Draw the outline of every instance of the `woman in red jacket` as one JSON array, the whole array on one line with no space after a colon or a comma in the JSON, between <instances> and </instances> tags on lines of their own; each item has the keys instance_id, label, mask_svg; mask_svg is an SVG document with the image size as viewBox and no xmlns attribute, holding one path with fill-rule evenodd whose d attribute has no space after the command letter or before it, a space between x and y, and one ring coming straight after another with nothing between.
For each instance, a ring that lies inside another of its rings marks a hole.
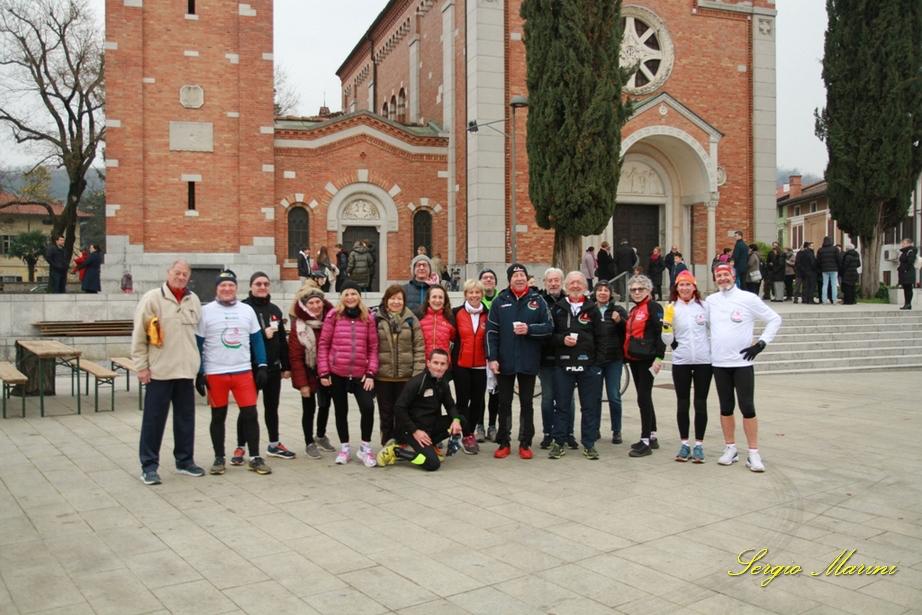
<instances>
[{"instance_id":1,"label":"woman in red jacket","mask_svg":"<svg viewBox=\"0 0 922 615\"><path fill-rule=\"evenodd\" d=\"M454 350L454 365L453 374L457 398L457 412L463 418L462 427L463 434L462 443L463 451L468 454L475 454L480 451L475 434L475 426L483 424L484 408L484 399L487 382L485 341L488 309L482 302L484 288L478 280L466 280L464 287L465 304L453 310L457 333L457 343Z\"/></svg>"},{"instance_id":2,"label":"woman in red jacket","mask_svg":"<svg viewBox=\"0 0 922 615\"><path fill-rule=\"evenodd\" d=\"M325 434L327 425L331 399L329 389L321 386L317 374L317 351L323 319L335 308L324 298L324 293L318 289L310 287L302 287L296 294L294 302L289 312L291 319L291 330L288 336L288 347L291 369L291 384L301 394L302 414L302 427L306 444L306 455L316 459L321 458L321 450L331 452L335 451ZM317 411L316 436L314 434L314 423L315 407Z\"/></svg>"},{"instance_id":3,"label":"woman in red jacket","mask_svg":"<svg viewBox=\"0 0 922 615\"><path fill-rule=\"evenodd\" d=\"M630 457L640 457L652 454L652 449L658 448L656 437L656 419L652 396L654 378L661 368L663 358L665 354L665 345L661 338L663 322L663 308L651 299L653 284L649 278L643 275L635 275L628 280L627 285L631 299L635 304L629 314L625 330L624 357L630 368L637 395L642 427L641 440L632 445L629 453Z\"/></svg>"},{"instance_id":4,"label":"woman in red jacket","mask_svg":"<svg viewBox=\"0 0 922 615\"><path fill-rule=\"evenodd\" d=\"M374 379L378 369L378 337L374 320L361 298L358 287L354 282L349 281L343 285L338 306L328 314L322 327L318 355L318 373L322 386L331 386L338 435L341 442L341 449L335 460L337 464L346 464L351 458L348 422L348 393L353 394L360 411L361 445L357 456L368 468L376 465L376 456L372 449L371 438L374 422L374 403L373 399Z\"/></svg>"},{"instance_id":5,"label":"woman in red jacket","mask_svg":"<svg viewBox=\"0 0 922 615\"><path fill-rule=\"evenodd\" d=\"M427 359L434 348L441 348L450 354L456 334L456 329L447 293L442 286L432 286L427 291L424 302L420 309L419 315L420 325L425 345L425 351Z\"/></svg>"}]
</instances>

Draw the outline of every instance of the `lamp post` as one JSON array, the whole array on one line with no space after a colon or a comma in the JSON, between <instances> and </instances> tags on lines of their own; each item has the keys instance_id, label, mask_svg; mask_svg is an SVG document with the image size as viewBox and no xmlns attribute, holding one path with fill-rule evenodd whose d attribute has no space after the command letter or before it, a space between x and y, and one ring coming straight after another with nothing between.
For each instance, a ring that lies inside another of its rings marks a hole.
<instances>
[{"instance_id":1,"label":"lamp post","mask_svg":"<svg viewBox=\"0 0 922 615\"><path fill-rule=\"evenodd\" d=\"M517 262L517 226L516 163L516 109L528 107L528 100L526 96L517 95L511 97L509 104L512 110L511 151L511 189L510 212L511 223L510 244L511 262Z\"/></svg>"}]
</instances>

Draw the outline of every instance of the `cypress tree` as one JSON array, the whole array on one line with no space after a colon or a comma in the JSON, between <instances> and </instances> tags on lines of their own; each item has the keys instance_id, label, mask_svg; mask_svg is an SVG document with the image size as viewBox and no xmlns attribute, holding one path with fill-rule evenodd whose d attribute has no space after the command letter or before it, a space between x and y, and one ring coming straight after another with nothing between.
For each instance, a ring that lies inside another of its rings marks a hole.
<instances>
[{"instance_id":1,"label":"cypress tree","mask_svg":"<svg viewBox=\"0 0 922 615\"><path fill-rule=\"evenodd\" d=\"M622 36L620 13L621 1L575 0L525 0L520 11L525 20L524 37L526 49L529 108L527 124L527 147L529 162L529 192L539 227L555 230L554 264L566 269L575 268L580 260L580 236L601 233L613 215L621 164L620 154L621 130L630 113L630 104L622 98L622 86L629 73L620 68L619 57Z\"/></svg>"},{"instance_id":2,"label":"cypress tree","mask_svg":"<svg viewBox=\"0 0 922 615\"><path fill-rule=\"evenodd\" d=\"M831 214L843 231L860 238L863 268L861 286L864 297L876 294L883 232L906 216L914 181L922 171L922 11L920 0L827 0L828 28L826 33L823 77L827 92L826 108L817 113L816 134L825 141L829 156L826 175Z\"/></svg>"}]
</instances>

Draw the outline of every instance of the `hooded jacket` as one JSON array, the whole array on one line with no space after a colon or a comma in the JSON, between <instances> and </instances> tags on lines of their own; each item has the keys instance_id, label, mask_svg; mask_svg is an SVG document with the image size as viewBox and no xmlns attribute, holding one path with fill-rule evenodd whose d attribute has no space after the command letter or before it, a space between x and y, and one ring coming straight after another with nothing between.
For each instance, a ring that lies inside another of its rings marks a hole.
<instances>
[{"instance_id":1,"label":"hooded jacket","mask_svg":"<svg viewBox=\"0 0 922 615\"><path fill-rule=\"evenodd\" d=\"M374 259L365 244L357 243L353 249L349 254L347 262L347 277L362 288L367 288L371 282Z\"/></svg>"},{"instance_id":2,"label":"hooded jacket","mask_svg":"<svg viewBox=\"0 0 922 615\"><path fill-rule=\"evenodd\" d=\"M545 339L553 333L553 324L547 304L536 290L528 288L523 296L518 299L508 287L494 299L490 308L487 329L487 361L499 361L500 373L506 375L518 374L537 375L540 366L541 349ZM512 322L522 322L528 325L528 333L524 335L515 335Z\"/></svg>"},{"instance_id":3,"label":"hooded jacket","mask_svg":"<svg viewBox=\"0 0 922 615\"><path fill-rule=\"evenodd\" d=\"M429 258L425 255L418 255L411 260L410 267L410 279L408 283L403 286L406 297L406 306L418 316L422 316L419 311L425 300L426 292L430 288L430 284L426 281L418 281L415 277L415 267L417 263L422 262L428 263L430 268L430 275L432 272L432 264Z\"/></svg>"},{"instance_id":4,"label":"hooded jacket","mask_svg":"<svg viewBox=\"0 0 922 615\"><path fill-rule=\"evenodd\" d=\"M285 328L285 320L281 309L271 302L271 295L263 299L255 297L251 292L243 302L253 308L259 322L266 352L267 364L270 371L290 371L290 365L287 347L288 343ZM265 328L272 326L272 323L277 323L277 330L271 339L267 338Z\"/></svg>"},{"instance_id":5,"label":"hooded jacket","mask_svg":"<svg viewBox=\"0 0 922 615\"><path fill-rule=\"evenodd\" d=\"M671 364L680 365L709 364L711 360L710 355L709 329L707 304L698 302L694 299L687 303L679 298L674 304L672 354Z\"/></svg>"},{"instance_id":6,"label":"hooded jacket","mask_svg":"<svg viewBox=\"0 0 922 615\"><path fill-rule=\"evenodd\" d=\"M858 270L861 266L861 260L860 255L856 249L852 248L845 251L842 261L842 282L846 285L856 285L859 281L859 275Z\"/></svg>"},{"instance_id":7,"label":"hooded jacket","mask_svg":"<svg viewBox=\"0 0 922 615\"><path fill-rule=\"evenodd\" d=\"M831 237L826 237L816 255L818 270L825 273L830 272L838 272L841 265L841 254L838 249L834 246Z\"/></svg>"},{"instance_id":8,"label":"hooded jacket","mask_svg":"<svg viewBox=\"0 0 922 615\"><path fill-rule=\"evenodd\" d=\"M602 364L614 361L624 361L623 349L626 323L629 316L624 308L618 305L614 301L610 301L606 306L600 306L596 304L600 312L601 318L603 340L602 344L603 350ZM616 323L612 318L612 314L615 310L620 316L621 320Z\"/></svg>"},{"instance_id":9,"label":"hooded jacket","mask_svg":"<svg viewBox=\"0 0 922 615\"><path fill-rule=\"evenodd\" d=\"M308 289L303 289L295 295L295 300L289 312L291 320L291 330L288 336L288 352L292 387L298 389L308 385L314 391L320 386L316 367L308 367L305 362L305 346L301 343L298 333L299 322L304 326L309 321L313 319L299 301L305 294ZM327 315L334 309L332 304L324 299L319 321L322 323ZM321 329L308 326L308 332L314 336L314 340L319 352L319 345Z\"/></svg>"},{"instance_id":10,"label":"hooded jacket","mask_svg":"<svg viewBox=\"0 0 922 615\"><path fill-rule=\"evenodd\" d=\"M379 343L378 349L379 363L376 379L386 381L405 381L425 370L425 347L419 321L413 313L405 306L398 318L399 327L395 332L388 314L376 313L376 327Z\"/></svg>"},{"instance_id":11,"label":"hooded jacket","mask_svg":"<svg viewBox=\"0 0 922 615\"><path fill-rule=\"evenodd\" d=\"M605 337L601 319L601 314L595 303L588 299L584 299L576 315L574 315L567 297L563 297L550 309L554 324L554 331L552 338L558 367L567 370L581 371L589 366L599 366L604 362L605 352ZM577 334L576 346L565 346L564 339L571 334Z\"/></svg>"},{"instance_id":12,"label":"hooded jacket","mask_svg":"<svg viewBox=\"0 0 922 615\"><path fill-rule=\"evenodd\" d=\"M916 248L911 245L900 249L899 263L898 268L898 281L900 285L914 284L916 275L914 269L917 252Z\"/></svg>"}]
</instances>

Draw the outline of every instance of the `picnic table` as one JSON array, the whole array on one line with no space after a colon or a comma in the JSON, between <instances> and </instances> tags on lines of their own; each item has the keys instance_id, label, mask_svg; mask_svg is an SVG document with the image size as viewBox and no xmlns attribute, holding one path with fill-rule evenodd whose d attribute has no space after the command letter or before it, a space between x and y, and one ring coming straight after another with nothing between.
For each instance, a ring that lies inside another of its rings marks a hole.
<instances>
[{"instance_id":1,"label":"picnic table","mask_svg":"<svg viewBox=\"0 0 922 615\"><path fill-rule=\"evenodd\" d=\"M72 385L76 381L77 414L81 414L80 377L73 378L79 372L81 351L75 348L54 340L16 340L16 366L28 376L28 367L37 361L38 383L38 391L40 399L40 414L44 417L44 399L46 388L50 388L50 394L55 395L54 380L54 367L59 364L67 366L72 372ZM50 368L50 387L45 386L44 374L46 363Z\"/></svg>"}]
</instances>

